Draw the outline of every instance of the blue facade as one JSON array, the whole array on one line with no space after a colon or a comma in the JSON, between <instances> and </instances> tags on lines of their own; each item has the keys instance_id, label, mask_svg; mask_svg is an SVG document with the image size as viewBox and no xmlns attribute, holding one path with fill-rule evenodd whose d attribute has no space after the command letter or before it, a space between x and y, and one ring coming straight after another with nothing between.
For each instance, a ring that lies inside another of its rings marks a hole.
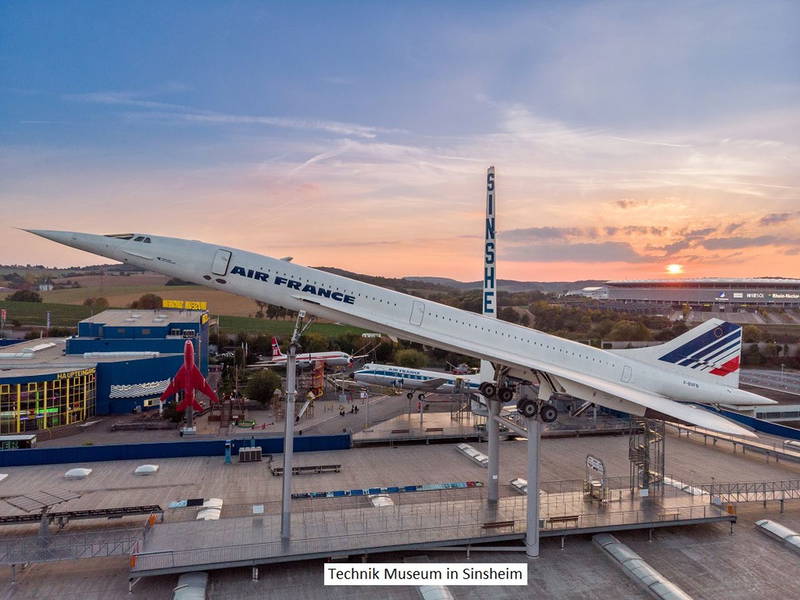
<instances>
[{"instance_id":1,"label":"blue facade","mask_svg":"<svg viewBox=\"0 0 800 600\"><path fill-rule=\"evenodd\" d=\"M193 343L198 367L204 375L208 375L208 337L209 331L207 314L199 311L192 314L197 318L190 321L185 321L186 311L174 311L174 319L158 324L135 323L115 324L109 325L103 321L104 312L89 320L78 323L78 335L67 340L66 354L82 354L88 352L123 352L152 351L164 354L183 353L185 339L191 339ZM161 309L160 313L169 317L172 311ZM115 311L107 311L111 320L111 314Z\"/></svg>"},{"instance_id":2,"label":"blue facade","mask_svg":"<svg viewBox=\"0 0 800 600\"><path fill-rule=\"evenodd\" d=\"M29 428L29 423L50 427L77 422L95 415L127 413L144 408L144 402L158 396L158 387L141 384L157 384L173 377L182 364L184 345L187 339L193 342L196 364L205 377L208 373L208 314L200 311L174 311L161 309L157 314L165 320L154 323L155 312L139 310L135 321L128 322L128 311L110 310L78 324L78 335L66 340L65 355L78 355L88 368L77 371L59 366L60 360L42 360L41 369L49 372L37 375L0 376L0 415L6 415L5 427L0 421L0 428L7 433ZM83 377L87 383L80 398L83 409L78 415L65 386L58 383L74 377ZM83 357L83 353L158 352L160 356L138 358L134 356ZM54 407L57 401L64 414L56 418L45 409ZM112 386L130 386L116 389L112 399ZM71 408L66 407L65 396L69 396ZM20 411L21 401L25 404Z\"/></svg>"},{"instance_id":3,"label":"blue facade","mask_svg":"<svg viewBox=\"0 0 800 600\"><path fill-rule=\"evenodd\" d=\"M150 351L170 356L102 362L97 365L97 387L96 410L98 414L130 413L138 407L143 408L145 397L111 398L111 386L124 386L156 382L171 378L182 364L185 340L190 339L193 344L198 367L204 375L208 375L208 315L202 312L173 311L162 309L157 313L167 317L163 323L153 323L151 318L130 322L120 319L120 311L110 310L78 323L78 335L66 341L66 354L83 354L89 352L141 352ZM137 310L140 316L153 311Z\"/></svg>"},{"instance_id":4,"label":"blue facade","mask_svg":"<svg viewBox=\"0 0 800 600\"><path fill-rule=\"evenodd\" d=\"M182 355L165 356L148 359L124 360L97 364L96 415L110 414L131 413L138 407L143 408L144 398L110 398L111 385L130 385L164 380L173 377L182 364L183 359Z\"/></svg>"},{"instance_id":5,"label":"blue facade","mask_svg":"<svg viewBox=\"0 0 800 600\"><path fill-rule=\"evenodd\" d=\"M200 441L181 441L134 444L114 444L110 445L51 448L16 449L0 450L0 467L69 463L78 463L119 460L173 458L197 456L218 456L222 462L225 452L225 440L204 440ZM314 452L347 449L351 447L351 436L346 434L294 437L293 452ZM260 446L265 454L277 454L283 452L283 437L264 437L255 439L256 445ZM232 453L235 455L240 447L250 447L250 439L232 439Z\"/></svg>"}]
</instances>

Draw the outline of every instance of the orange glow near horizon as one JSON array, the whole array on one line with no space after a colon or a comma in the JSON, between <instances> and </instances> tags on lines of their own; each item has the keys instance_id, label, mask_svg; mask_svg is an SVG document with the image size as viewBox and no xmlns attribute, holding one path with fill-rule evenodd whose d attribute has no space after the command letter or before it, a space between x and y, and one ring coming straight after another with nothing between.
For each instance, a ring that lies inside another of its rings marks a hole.
<instances>
[{"instance_id":1,"label":"orange glow near horizon","mask_svg":"<svg viewBox=\"0 0 800 600\"><path fill-rule=\"evenodd\" d=\"M682 274L684 273L684 269L683 265L677 264L670 264L665 267L666 272L673 275Z\"/></svg>"}]
</instances>

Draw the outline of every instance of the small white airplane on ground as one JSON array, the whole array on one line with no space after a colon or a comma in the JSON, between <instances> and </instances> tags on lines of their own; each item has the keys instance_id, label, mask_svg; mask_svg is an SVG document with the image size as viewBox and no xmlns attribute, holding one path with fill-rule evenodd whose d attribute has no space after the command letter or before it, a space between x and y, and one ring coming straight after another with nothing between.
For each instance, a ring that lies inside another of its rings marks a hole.
<instances>
[{"instance_id":1,"label":"small white airplane on ground","mask_svg":"<svg viewBox=\"0 0 800 600\"><path fill-rule=\"evenodd\" d=\"M307 368L311 366L316 362L323 362L328 366L347 366L351 364L354 358L359 358L340 351L330 351L326 352L318 352L297 354L296 357L298 368ZM254 364L260 367L286 367L288 356L282 353L276 337L272 337L272 356L270 361L260 361Z\"/></svg>"},{"instance_id":2,"label":"small white airplane on ground","mask_svg":"<svg viewBox=\"0 0 800 600\"><path fill-rule=\"evenodd\" d=\"M352 377L356 382L410 390L407 394L408 399L413 398L414 393L418 392L418 399L422 402L426 393L450 394L459 393L478 392L481 380L479 375L461 374L448 373L372 363L367 363L359 370L352 372Z\"/></svg>"},{"instance_id":3,"label":"small white airplane on ground","mask_svg":"<svg viewBox=\"0 0 800 600\"><path fill-rule=\"evenodd\" d=\"M505 384L506 376L539 383L539 401L525 398L517 409L528 418L540 414L545 422L556 412L548 401L556 391L631 415L678 420L725 433L756 437L751 431L713 412L686 403L749 406L775 403L771 400L738 388L742 327L713 318L668 343L643 349L610 352L520 326L293 263L224 246L183 239L141 234L102 235L48 230L28 230L36 235L102 256L196 283L334 321L341 322L489 361L496 366L497 380L480 384L482 395L506 402L513 393Z\"/></svg>"}]
</instances>

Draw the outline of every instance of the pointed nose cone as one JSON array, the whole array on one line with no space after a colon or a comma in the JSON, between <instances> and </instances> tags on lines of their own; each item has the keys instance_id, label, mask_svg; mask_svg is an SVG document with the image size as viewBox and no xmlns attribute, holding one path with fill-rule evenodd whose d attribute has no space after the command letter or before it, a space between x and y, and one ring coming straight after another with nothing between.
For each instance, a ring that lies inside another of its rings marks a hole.
<instances>
[{"instance_id":1,"label":"pointed nose cone","mask_svg":"<svg viewBox=\"0 0 800 600\"><path fill-rule=\"evenodd\" d=\"M103 235L67 231L24 229L22 230L28 232L58 243L95 254L118 260L118 256L116 240Z\"/></svg>"},{"instance_id":2,"label":"pointed nose cone","mask_svg":"<svg viewBox=\"0 0 800 600\"><path fill-rule=\"evenodd\" d=\"M73 245L69 242L77 238L78 235L83 235L76 232L72 232L49 230L22 229L20 230L25 231L53 241L67 245Z\"/></svg>"},{"instance_id":3,"label":"pointed nose cone","mask_svg":"<svg viewBox=\"0 0 800 600\"><path fill-rule=\"evenodd\" d=\"M186 340L184 348L184 364L188 367L194 364L194 346L190 340Z\"/></svg>"}]
</instances>

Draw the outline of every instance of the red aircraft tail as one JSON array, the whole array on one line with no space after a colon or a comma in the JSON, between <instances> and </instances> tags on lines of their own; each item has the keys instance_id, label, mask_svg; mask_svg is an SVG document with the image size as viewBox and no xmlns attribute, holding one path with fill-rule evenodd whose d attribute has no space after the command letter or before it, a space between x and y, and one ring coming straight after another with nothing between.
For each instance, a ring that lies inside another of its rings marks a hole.
<instances>
[{"instance_id":1,"label":"red aircraft tail","mask_svg":"<svg viewBox=\"0 0 800 600\"><path fill-rule=\"evenodd\" d=\"M278 358L282 358L285 356L282 352L278 343L277 339L273 335L272 340L272 359Z\"/></svg>"}]
</instances>

